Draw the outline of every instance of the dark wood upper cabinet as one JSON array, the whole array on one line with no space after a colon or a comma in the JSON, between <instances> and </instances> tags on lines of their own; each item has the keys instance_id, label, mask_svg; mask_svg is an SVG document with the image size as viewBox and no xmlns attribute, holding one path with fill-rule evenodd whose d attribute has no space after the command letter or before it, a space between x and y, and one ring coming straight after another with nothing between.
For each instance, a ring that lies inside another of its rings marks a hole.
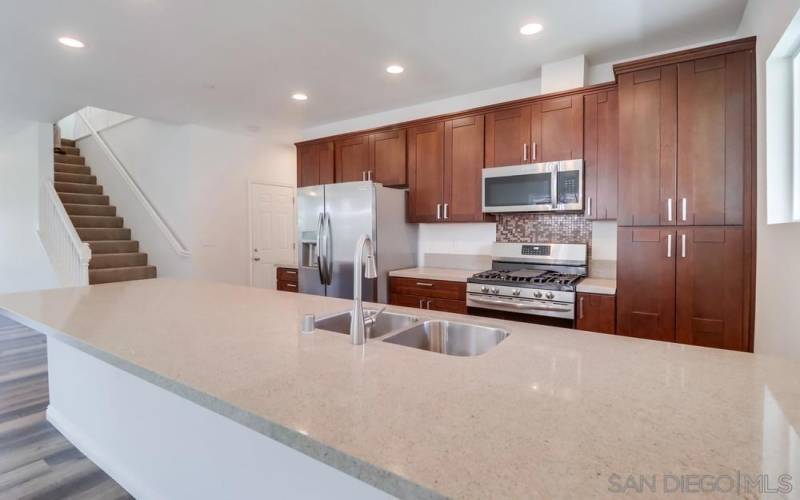
<instances>
[{"instance_id":1,"label":"dark wood upper cabinet","mask_svg":"<svg viewBox=\"0 0 800 500\"><path fill-rule=\"evenodd\" d=\"M618 222L622 226L675 225L676 191L677 102L677 66L671 65L662 67L621 74L618 79L619 105L619 130L620 144Z\"/></svg>"},{"instance_id":2,"label":"dark wood upper cabinet","mask_svg":"<svg viewBox=\"0 0 800 500\"><path fill-rule=\"evenodd\" d=\"M485 115L485 167L495 167L521 164L531 162L530 142L531 138L531 123L532 105L526 105L520 107L490 112Z\"/></svg>"},{"instance_id":3,"label":"dark wood upper cabinet","mask_svg":"<svg viewBox=\"0 0 800 500\"><path fill-rule=\"evenodd\" d=\"M675 263L676 231L672 229L620 227L618 231L617 309L617 333L621 335L658 340L675 341Z\"/></svg>"},{"instance_id":4,"label":"dark wood upper cabinet","mask_svg":"<svg viewBox=\"0 0 800 500\"><path fill-rule=\"evenodd\" d=\"M374 133L369 136L369 146L370 156L369 169L372 173L367 177L386 186L407 186L406 153L406 129L400 129L384 132Z\"/></svg>"},{"instance_id":5,"label":"dark wood upper cabinet","mask_svg":"<svg viewBox=\"0 0 800 500\"><path fill-rule=\"evenodd\" d=\"M298 187L310 186L334 182L334 144L332 140L326 142L306 144L297 146L297 183Z\"/></svg>"},{"instance_id":6,"label":"dark wood upper cabinet","mask_svg":"<svg viewBox=\"0 0 800 500\"><path fill-rule=\"evenodd\" d=\"M583 99L580 94L537 101L532 105L531 139L529 157L532 163L577 159L583 158L583 139L584 121Z\"/></svg>"},{"instance_id":7,"label":"dark wood upper cabinet","mask_svg":"<svg viewBox=\"0 0 800 500\"><path fill-rule=\"evenodd\" d=\"M678 129L677 220L679 225L742 225L744 217L744 181L749 169L747 150L750 132L749 122L748 64L753 52L737 52L678 64Z\"/></svg>"},{"instance_id":8,"label":"dark wood upper cabinet","mask_svg":"<svg viewBox=\"0 0 800 500\"><path fill-rule=\"evenodd\" d=\"M713 227L704 228L678 228L677 251L677 315L676 340L681 343L737 350L748 350L748 343L742 306L745 300L743 255L744 249L743 229L737 228Z\"/></svg>"},{"instance_id":9,"label":"dark wood upper cabinet","mask_svg":"<svg viewBox=\"0 0 800 500\"><path fill-rule=\"evenodd\" d=\"M617 196L619 153L619 127L618 94L616 90L587 95L584 99L584 150L585 172L585 217L589 220L613 220L617 218Z\"/></svg>"},{"instance_id":10,"label":"dark wood upper cabinet","mask_svg":"<svg viewBox=\"0 0 800 500\"><path fill-rule=\"evenodd\" d=\"M442 216L445 221L464 222L483 221L482 204L482 172L484 161L484 116L479 115L446 121L444 127L445 132L444 147L444 199L445 205Z\"/></svg>"},{"instance_id":11,"label":"dark wood upper cabinet","mask_svg":"<svg viewBox=\"0 0 800 500\"><path fill-rule=\"evenodd\" d=\"M407 151L409 186L408 211L407 217L410 222L434 222L442 219L444 192L444 153L445 131L444 122L436 122L428 124L409 128L407 132Z\"/></svg>"},{"instance_id":12,"label":"dark wood upper cabinet","mask_svg":"<svg viewBox=\"0 0 800 500\"><path fill-rule=\"evenodd\" d=\"M362 135L358 136L337 140L335 144L336 169L336 182L345 182L366 180L368 171L370 170L370 158L369 135Z\"/></svg>"}]
</instances>

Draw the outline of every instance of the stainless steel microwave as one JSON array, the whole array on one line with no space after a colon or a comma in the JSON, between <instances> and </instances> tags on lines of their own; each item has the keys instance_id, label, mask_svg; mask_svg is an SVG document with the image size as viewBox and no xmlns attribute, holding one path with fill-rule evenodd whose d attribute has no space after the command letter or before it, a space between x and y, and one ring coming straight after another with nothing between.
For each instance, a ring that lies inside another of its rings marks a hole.
<instances>
[{"instance_id":1,"label":"stainless steel microwave","mask_svg":"<svg viewBox=\"0 0 800 500\"><path fill-rule=\"evenodd\" d=\"M482 170L482 208L485 213L565 211L582 211L584 191L583 159L502 167L486 168Z\"/></svg>"}]
</instances>

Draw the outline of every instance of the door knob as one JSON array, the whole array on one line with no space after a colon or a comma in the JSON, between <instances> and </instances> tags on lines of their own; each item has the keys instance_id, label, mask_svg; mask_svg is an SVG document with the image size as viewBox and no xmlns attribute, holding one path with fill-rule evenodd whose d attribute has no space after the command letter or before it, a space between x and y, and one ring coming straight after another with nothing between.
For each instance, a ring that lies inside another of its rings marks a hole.
<instances>
[{"instance_id":1,"label":"door knob","mask_svg":"<svg viewBox=\"0 0 800 500\"><path fill-rule=\"evenodd\" d=\"M257 257L253 258L253 260L257 262L261 260L260 257Z\"/></svg>"}]
</instances>

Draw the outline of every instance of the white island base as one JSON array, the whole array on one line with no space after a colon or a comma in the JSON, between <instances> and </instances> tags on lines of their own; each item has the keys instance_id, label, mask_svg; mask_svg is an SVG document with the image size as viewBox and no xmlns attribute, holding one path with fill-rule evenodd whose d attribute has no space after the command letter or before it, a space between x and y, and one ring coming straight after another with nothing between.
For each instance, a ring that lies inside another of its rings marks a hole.
<instances>
[{"instance_id":1,"label":"white island base","mask_svg":"<svg viewBox=\"0 0 800 500\"><path fill-rule=\"evenodd\" d=\"M388 494L223 416L90 355L53 336L48 336L48 356L50 403L47 412L47 419L82 452L138 499L178 499L273 498L309 499L330 498L353 499L380 499L393 498Z\"/></svg>"}]
</instances>

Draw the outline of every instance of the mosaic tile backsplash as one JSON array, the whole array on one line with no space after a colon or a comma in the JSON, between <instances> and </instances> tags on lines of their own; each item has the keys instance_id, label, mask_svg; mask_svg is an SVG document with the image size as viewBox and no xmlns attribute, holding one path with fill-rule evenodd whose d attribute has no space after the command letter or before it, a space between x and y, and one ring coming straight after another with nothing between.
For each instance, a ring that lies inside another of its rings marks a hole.
<instances>
[{"instance_id":1,"label":"mosaic tile backsplash","mask_svg":"<svg viewBox=\"0 0 800 500\"><path fill-rule=\"evenodd\" d=\"M583 214L522 213L518 214L497 214L496 241L506 243L583 243L591 246L592 232L592 222L586 220Z\"/></svg>"}]
</instances>

